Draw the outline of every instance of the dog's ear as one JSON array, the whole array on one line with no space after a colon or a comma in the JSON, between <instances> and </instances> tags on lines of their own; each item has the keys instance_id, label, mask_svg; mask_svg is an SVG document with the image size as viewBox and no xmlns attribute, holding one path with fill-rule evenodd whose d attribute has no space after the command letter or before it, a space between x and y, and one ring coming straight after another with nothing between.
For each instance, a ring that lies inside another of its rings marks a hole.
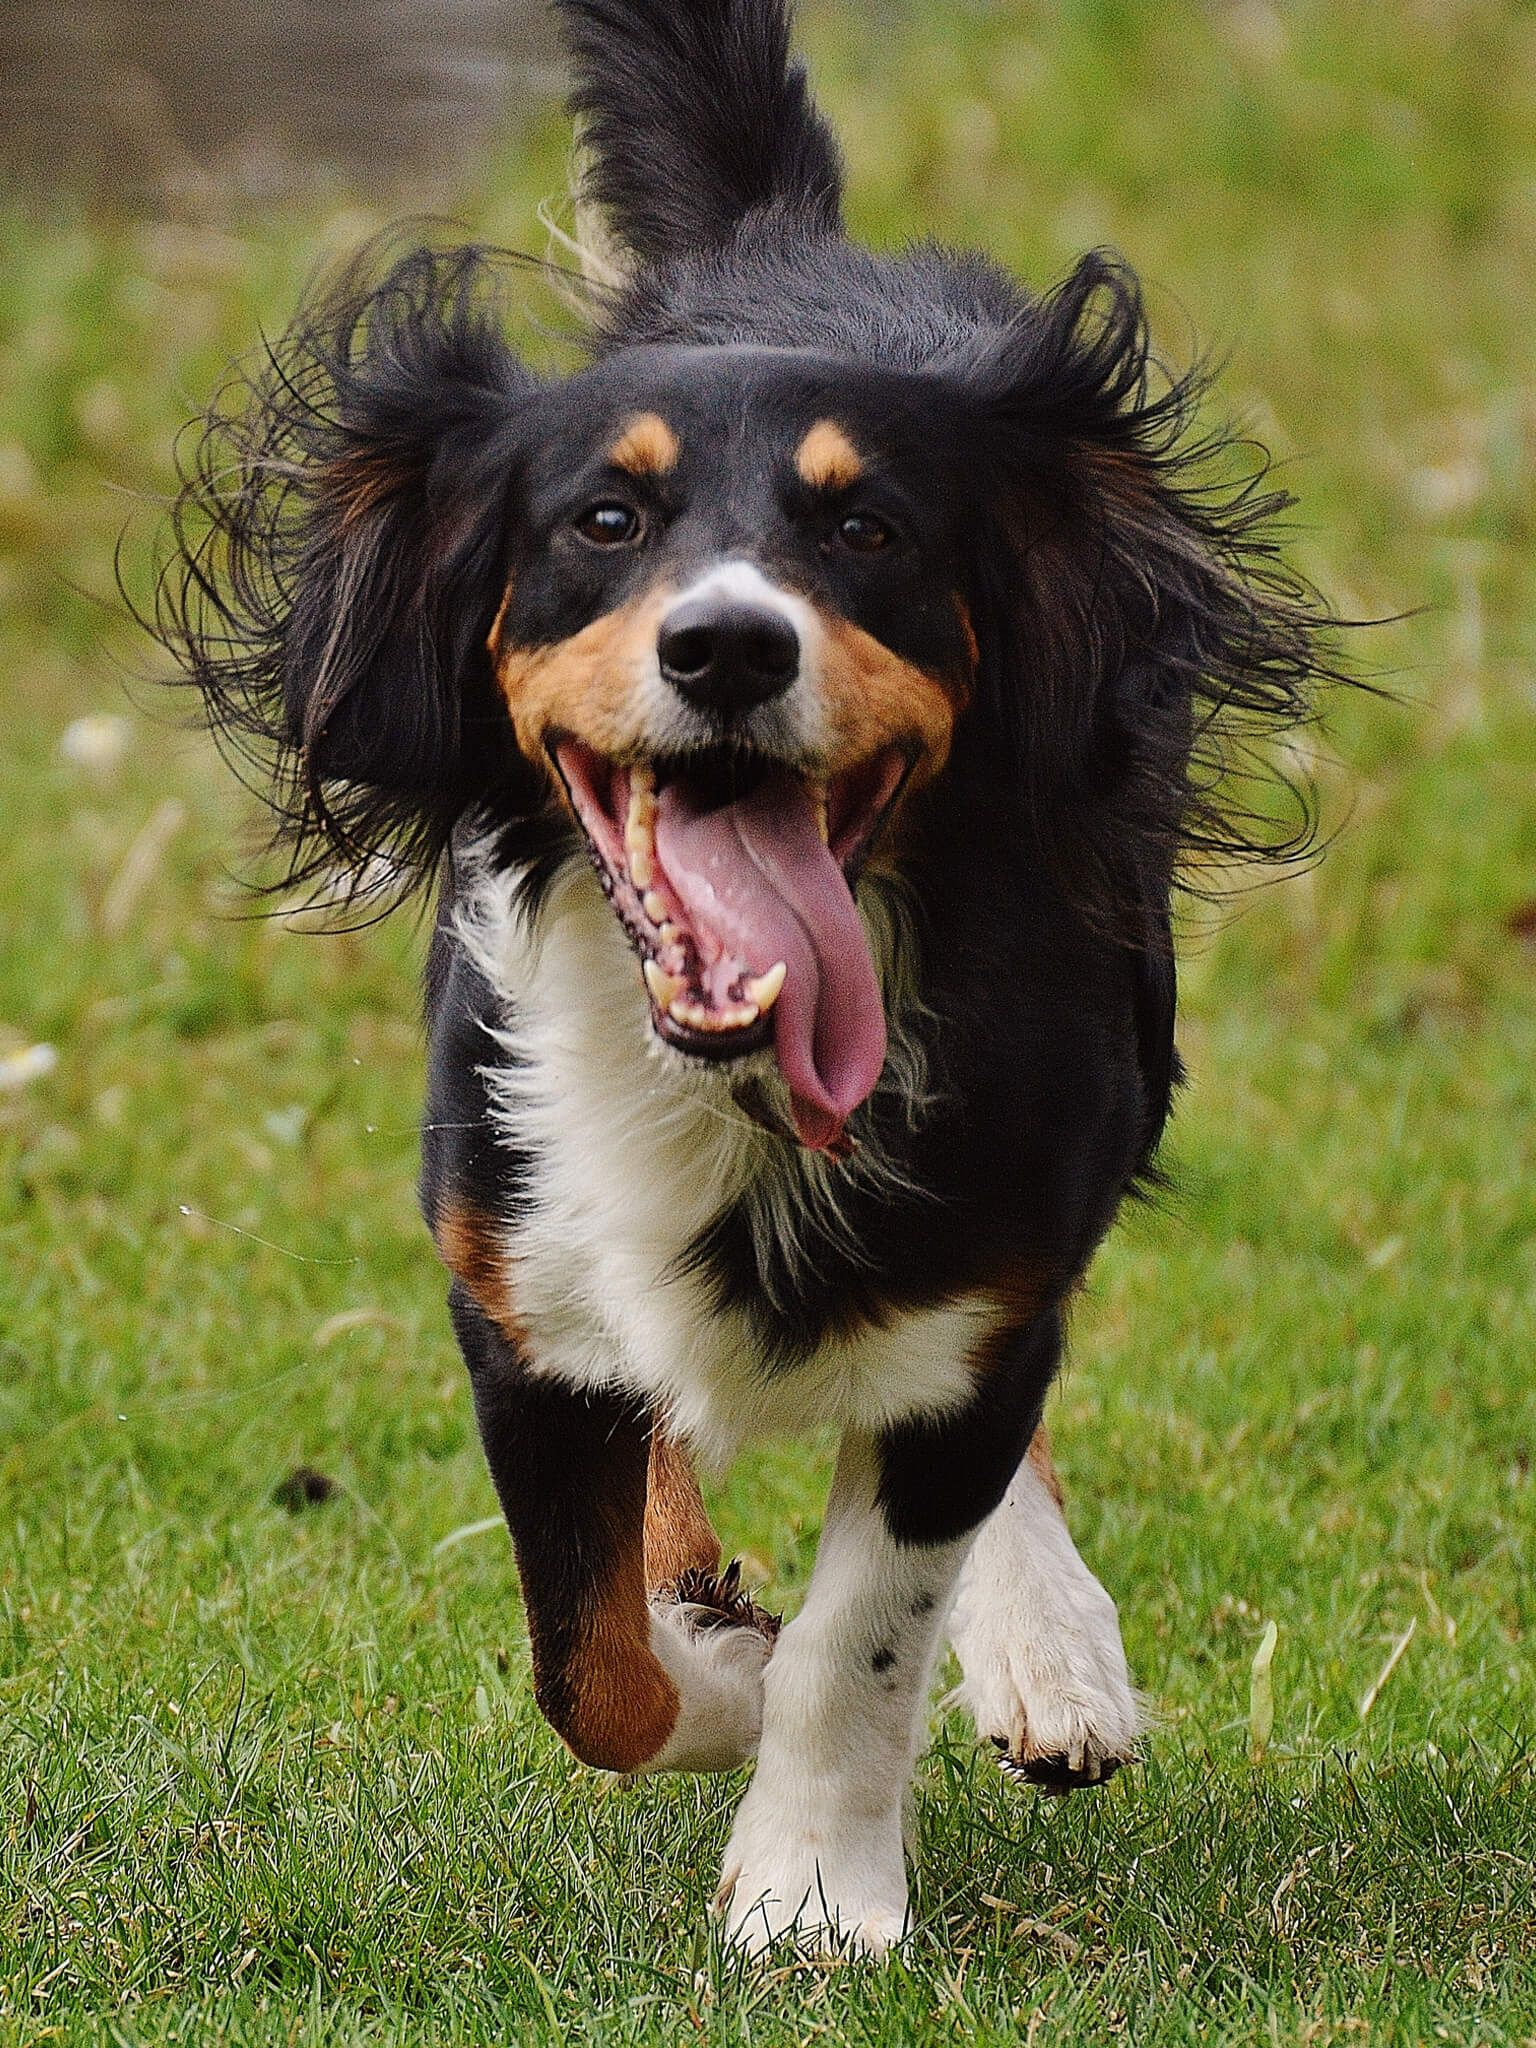
<instances>
[{"instance_id":1,"label":"dog's ear","mask_svg":"<svg viewBox=\"0 0 1536 2048\"><path fill-rule=\"evenodd\" d=\"M1228 861L1299 858L1311 843L1316 822L1308 788L1295 786L1263 743L1310 718L1315 682L1335 676L1325 657L1333 615L1280 555L1274 522L1292 501L1266 484L1263 451L1198 422L1206 375L1166 376L1152 359L1139 289L1125 270L1097 254L988 343L966 375L983 429L991 535L979 552L983 585L972 613L982 648L981 693L1028 788L1027 812L1068 887L1094 919L1139 947L1158 944L1155 909L1176 869L1195 855Z\"/></svg>"},{"instance_id":2,"label":"dog's ear","mask_svg":"<svg viewBox=\"0 0 1536 2048\"><path fill-rule=\"evenodd\" d=\"M491 258L475 249L412 252L371 283L366 258L304 312L253 374L237 378L207 419L174 516L176 551L161 581L158 629L202 691L210 724L257 771L288 847L290 883L339 866L355 879L407 885L432 867L460 814L497 778L509 793L526 774L495 694L486 639L502 593L510 493L522 424L538 388L506 343Z\"/></svg>"},{"instance_id":3,"label":"dog's ear","mask_svg":"<svg viewBox=\"0 0 1536 2048\"><path fill-rule=\"evenodd\" d=\"M842 174L836 142L813 104L802 65L791 62L785 0L556 0L575 75L571 105L591 159L585 188L631 251L649 263L694 253L728 240L745 216L757 209L780 208L792 214L801 232L839 230Z\"/></svg>"}]
</instances>

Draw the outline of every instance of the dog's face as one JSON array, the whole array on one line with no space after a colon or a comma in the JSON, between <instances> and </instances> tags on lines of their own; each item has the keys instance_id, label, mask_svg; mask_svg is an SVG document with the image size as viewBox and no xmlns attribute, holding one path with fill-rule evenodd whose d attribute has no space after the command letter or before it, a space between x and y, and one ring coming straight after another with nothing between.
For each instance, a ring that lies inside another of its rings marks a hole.
<instances>
[{"instance_id":1,"label":"dog's face","mask_svg":"<svg viewBox=\"0 0 1536 2048\"><path fill-rule=\"evenodd\" d=\"M406 886L434 872L462 822L473 818L534 904L579 824L649 994L652 1031L682 1058L728 1063L772 1047L802 1142L833 1151L882 1070L886 1012L852 887L863 862L910 849L920 885L948 875L945 945L979 958L992 891L952 872L986 834L993 868L1055 893L1086 923L1134 950L1166 944L1165 892L1181 851L1259 854L1288 843L1225 779L1249 733L1295 721L1315 670L1317 617L1275 561L1262 521L1283 502L1251 480L1201 482L1206 444L1188 434L1200 381L1156 385L1135 286L1096 257L1045 298L1029 299L984 266L930 252L889 264L766 223L733 254L644 286L610 313L592 363L561 383L538 379L510 344L496 267L484 251L410 252L380 281L363 272L303 315L262 374L213 420L177 513L181 560L162 592L161 634L184 656L221 733L270 777L295 879L373 876L381 852ZM945 793L903 815L908 795L943 774Z\"/></svg>"},{"instance_id":2,"label":"dog's face","mask_svg":"<svg viewBox=\"0 0 1536 2048\"><path fill-rule=\"evenodd\" d=\"M633 349L543 394L521 423L506 586L489 640L496 681L525 758L547 763L587 840L608 897L638 955L659 1036L686 1054L724 1061L774 1043L803 1142L831 1146L878 1076L885 1052L884 1008L851 887L906 791L938 774L972 687L976 645L957 580L960 422L937 384L789 351L718 347Z\"/></svg>"}]
</instances>

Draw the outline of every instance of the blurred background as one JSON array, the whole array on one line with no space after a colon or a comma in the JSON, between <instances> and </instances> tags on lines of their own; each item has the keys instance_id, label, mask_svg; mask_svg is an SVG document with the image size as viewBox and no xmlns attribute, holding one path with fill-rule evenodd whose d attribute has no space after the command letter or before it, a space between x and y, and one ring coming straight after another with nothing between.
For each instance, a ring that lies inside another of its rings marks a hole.
<instances>
[{"instance_id":1,"label":"blurred background","mask_svg":"<svg viewBox=\"0 0 1536 2048\"><path fill-rule=\"evenodd\" d=\"M346 1788L416 1742L481 1760L477 1792L454 1789L452 1843L496 1841L501 1784L476 1733L511 1726L529 1770L560 1774L526 1703L510 1567L442 1307L443 1281L414 1210L420 922L321 939L285 913L254 919L240 877L261 871L259 810L197 732L117 591L148 603L178 434L240 358L287 322L305 280L400 215L430 213L535 255L568 212L569 136L549 23L524 0L99 0L0 4L0 1755L22 1758L47 1826L0 1836L0 1979L113 2012L125 1984L198 2000L289 1912L338 1987L368 1978L363 1928L396 1970L397 1879L352 1868ZM1091 245L1116 247L1144 276L1158 346L1177 364L1206 349L1223 364L1214 410L1245 421L1299 498L1286 547L1343 613L1386 623L1349 635L1348 657L1392 694L1341 694L1289 758L1316 781L1332 846L1322 863L1259 891L1242 875L1222 921L1186 906L1180 1037L1193 1074L1168 1143L1177 1196L1112 1236L1074 1321L1074 1364L1051 1411L1080 1541L1121 1602L1133 1671L1163 1712L1154 1766L1199 1785L1214 1758L1241 1772L1248 1667L1266 1618L1277 1618L1275 1750L1305 1760L1331 1744L1426 1773L1536 1722L1536 501L1536 14L1526 0L804 0L798 33L849 160L851 225L880 245L922 233L983 247L1042 287ZM1151 1982L1211 1984L1215 1943L1235 1944L1233 1974L1327 1965L1399 1981L1400 1943L1458 1928L1503 1883L1506 1937L1533 1941L1529 1762L1522 1794L1489 1793L1490 1860L1449 1893L1450 1848L1368 1884L1306 1842L1273 1925L1268 1835L1251 1872L1169 1905ZM826 1449L754 1453L718 1497L727 1541L776 1605L799 1597L820 1514ZM254 1844L286 1843L285 1877L262 1891L247 1855L178 1862L186 1830L220 1826L236 1692L190 1705L177 1740L214 1745L205 1780L144 1756L195 1672L240 1672ZM1139 1779L1098 1809L1065 1897L1099 1899L1077 1938L1135 1959L1165 1896L1137 1875ZM541 362L571 360L570 313L530 274L514 318ZM423 2000L489 1935L453 1917L412 1951ZM425 1842L399 1868L459 1898L458 1849ZM1277 1775L1265 1825L1306 1831L1315 1810ZM65 1946L59 1915L77 1833L93 1860ZM650 1950L649 1923L619 1921L619 1969ZM1361 1701L1409 1631L1417 1631L1365 1725ZM712 1850L659 1881L697 1889ZM138 1888L154 1845L175 1878ZM1036 1826L1010 1806L988 1843ZM301 1469L332 1486L310 1514ZM326 1919L333 1877L353 1919Z\"/></svg>"},{"instance_id":2,"label":"blurred background","mask_svg":"<svg viewBox=\"0 0 1536 2048\"><path fill-rule=\"evenodd\" d=\"M375 190L380 179L450 178L516 116L561 89L553 35L538 0L375 0L341 10L320 0L214 0L194 7L183 0L81 0L81 4L20 4L11 0L0 15L0 164L11 180L35 192L66 187L112 204L203 209L230 201L263 202L330 184Z\"/></svg>"}]
</instances>

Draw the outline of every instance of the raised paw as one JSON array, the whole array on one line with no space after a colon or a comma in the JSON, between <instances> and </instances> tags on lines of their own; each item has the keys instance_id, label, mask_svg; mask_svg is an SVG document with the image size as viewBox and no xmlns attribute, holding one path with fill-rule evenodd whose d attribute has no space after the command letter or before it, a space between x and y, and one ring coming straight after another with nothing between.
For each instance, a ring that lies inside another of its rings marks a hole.
<instances>
[{"instance_id":1,"label":"raised paw","mask_svg":"<svg viewBox=\"0 0 1536 2048\"><path fill-rule=\"evenodd\" d=\"M741 1560L735 1559L723 1572L713 1573L691 1568L653 1597L653 1605L669 1603L689 1611L695 1628L748 1627L758 1632L771 1646L781 1631L782 1617L763 1610L740 1585Z\"/></svg>"},{"instance_id":2,"label":"raised paw","mask_svg":"<svg viewBox=\"0 0 1536 2048\"><path fill-rule=\"evenodd\" d=\"M651 1648L679 1691L678 1719L664 1747L642 1767L645 1774L666 1770L706 1772L734 1769L755 1756L762 1729L764 1671L779 1630L779 1618L760 1609L740 1587L738 1563L721 1575L690 1572L651 1599Z\"/></svg>"},{"instance_id":3,"label":"raised paw","mask_svg":"<svg viewBox=\"0 0 1536 2048\"><path fill-rule=\"evenodd\" d=\"M1105 1782L1134 1757L1142 1715L1128 1675L1115 1604L1077 1554L1053 1497L1026 1463L993 1520L983 1527L963 1574L950 1624L951 1639L965 1674L957 1696L974 1718L978 1736L996 1746L1005 1773L1054 1795Z\"/></svg>"}]
</instances>

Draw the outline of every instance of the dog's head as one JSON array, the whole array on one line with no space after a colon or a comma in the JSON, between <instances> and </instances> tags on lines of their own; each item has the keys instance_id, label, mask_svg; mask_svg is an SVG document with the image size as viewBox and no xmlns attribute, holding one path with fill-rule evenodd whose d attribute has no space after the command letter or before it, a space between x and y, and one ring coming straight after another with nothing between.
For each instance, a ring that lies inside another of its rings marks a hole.
<instances>
[{"instance_id":1,"label":"dog's head","mask_svg":"<svg viewBox=\"0 0 1536 2048\"><path fill-rule=\"evenodd\" d=\"M523 419L503 596L488 638L493 674L524 759L547 763L582 830L606 892L639 957L658 1035L688 1055L722 1061L774 1042L802 1141L829 1145L877 1081L886 1051L882 996L851 890L905 793L938 775L974 683L975 649L960 575L958 407L922 380L797 350L656 346L624 350L541 397Z\"/></svg>"},{"instance_id":2,"label":"dog's head","mask_svg":"<svg viewBox=\"0 0 1536 2048\"><path fill-rule=\"evenodd\" d=\"M604 299L590 360L566 380L537 379L513 353L485 252L410 253L379 282L354 275L301 319L268 366L216 420L180 510L181 567L164 620L224 729L263 756L303 874L339 859L359 873L383 850L408 874L429 871L460 818L477 811L528 849L580 836L635 953L657 1037L685 1058L724 1062L773 1044L803 1143L833 1150L886 1055L883 995L854 898L860 871L922 833L962 835L980 815L1101 928L1128 944L1155 943L1177 853L1202 841L1252 851L1251 824L1190 763L1226 722L1283 723L1302 712L1318 617L1255 529L1278 502L1242 480L1214 490L1189 483L1187 435L1198 383L1153 381L1137 289L1116 265L1090 257L1056 293L1035 299L984 263L931 251L878 260L841 236L836 152L788 58L780 0L562 0L594 162L590 189L633 254L627 280Z\"/></svg>"}]
</instances>

